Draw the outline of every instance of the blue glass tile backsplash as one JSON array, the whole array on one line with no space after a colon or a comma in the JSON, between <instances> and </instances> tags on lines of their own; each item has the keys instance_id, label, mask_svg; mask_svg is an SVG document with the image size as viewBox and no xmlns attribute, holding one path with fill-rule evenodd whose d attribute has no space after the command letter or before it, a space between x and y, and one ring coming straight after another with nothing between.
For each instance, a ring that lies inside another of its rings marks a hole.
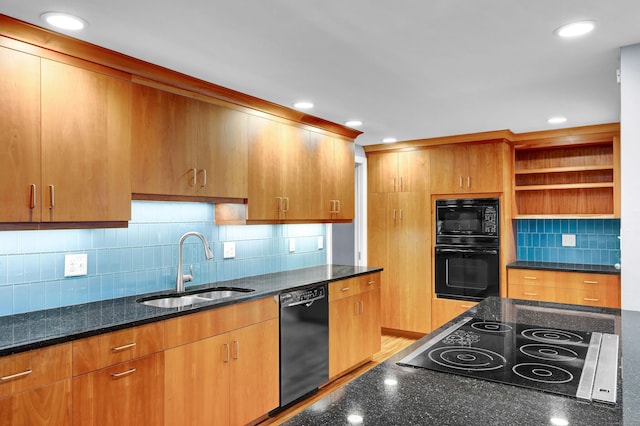
<instances>
[{"instance_id":1,"label":"blue glass tile backsplash","mask_svg":"<svg viewBox=\"0 0 640 426\"><path fill-rule=\"evenodd\" d=\"M609 265L614 265L620 262L620 219L519 219L517 223L517 259L523 261L538 261L568 263ZM576 247L562 247L562 234L572 234L576 236Z\"/></svg>"},{"instance_id":2,"label":"blue glass tile backsplash","mask_svg":"<svg viewBox=\"0 0 640 426\"><path fill-rule=\"evenodd\" d=\"M214 260L206 261L200 240L193 237L186 239L184 246L184 259L185 271L191 263L194 269L194 281L186 286L326 264L326 251L318 249L318 237L326 246L325 224L226 226L214 226L214 205L206 203L193 203L132 201L132 218L128 228L108 229L13 231L0 231L0 316L76 304L174 288L178 253L178 241L185 232L196 231L205 235L214 252ZM88 271L87 276L64 278L64 256L76 253L87 253ZM223 260L223 244L226 240L236 243L236 258ZM295 237L295 253L289 253L289 241Z\"/></svg>"}]
</instances>

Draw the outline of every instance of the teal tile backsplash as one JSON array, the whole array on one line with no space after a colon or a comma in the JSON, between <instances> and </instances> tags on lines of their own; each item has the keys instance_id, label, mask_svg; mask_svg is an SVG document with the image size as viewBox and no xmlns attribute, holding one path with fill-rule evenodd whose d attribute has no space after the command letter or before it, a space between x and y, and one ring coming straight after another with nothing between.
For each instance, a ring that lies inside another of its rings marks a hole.
<instances>
[{"instance_id":1,"label":"teal tile backsplash","mask_svg":"<svg viewBox=\"0 0 640 426\"><path fill-rule=\"evenodd\" d=\"M214 260L206 261L200 240L192 237L186 240L184 246L184 259L185 271L191 263L194 269L194 281L186 286L326 264L326 251L317 249L318 236L326 243L325 224L228 226L213 225L214 208L212 204L167 202L132 201L132 218L128 228L63 230L13 231L0 231L0 316L89 302L174 288L177 263L179 238L187 231L197 231L205 235L214 252ZM88 276L64 278L64 255L75 253L88 253ZM223 260L222 247L225 241L236 241L236 258ZM296 241L296 253L289 253L289 241L293 237Z\"/></svg>"},{"instance_id":2,"label":"teal tile backsplash","mask_svg":"<svg viewBox=\"0 0 640 426\"><path fill-rule=\"evenodd\" d=\"M614 265L620 262L620 219L519 219L517 223L517 259L523 261L538 261L568 263L609 265ZM562 234L576 234L576 247L562 247Z\"/></svg>"}]
</instances>

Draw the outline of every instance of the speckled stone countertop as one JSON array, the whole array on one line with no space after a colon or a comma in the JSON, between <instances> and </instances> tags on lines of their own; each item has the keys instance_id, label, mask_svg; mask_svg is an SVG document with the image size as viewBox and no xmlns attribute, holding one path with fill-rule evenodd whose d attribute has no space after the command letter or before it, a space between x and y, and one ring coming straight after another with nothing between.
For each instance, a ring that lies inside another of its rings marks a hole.
<instances>
[{"instance_id":1,"label":"speckled stone countertop","mask_svg":"<svg viewBox=\"0 0 640 426\"><path fill-rule=\"evenodd\" d=\"M206 303L179 308L159 308L140 304L135 301L144 296L171 292L167 291L108 300L8 316L0 317L0 357L19 352L60 343L192 313L278 294L285 291L348 278L381 270L381 268L338 265L319 266L256 276L196 286L188 286L187 291L205 289L215 287L233 287L251 289L255 291Z\"/></svg>"},{"instance_id":2,"label":"speckled stone countertop","mask_svg":"<svg viewBox=\"0 0 640 426\"><path fill-rule=\"evenodd\" d=\"M517 261L507 265L506 268L519 269L531 269L555 271L576 272L586 272L608 274L615 274L619 275L621 271L610 265L584 264L548 262L528 261Z\"/></svg>"},{"instance_id":3,"label":"speckled stone countertop","mask_svg":"<svg viewBox=\"0 0 640 426\"><path fill-rule=\"evenodd\" d=\"M286 422L285 425L347 425L351 424L380 425L572 425L588 426L635 425L640 424L640 355L637 350L640 339L640 313L604 308L597 308L510 299L489 298L473 308L348 384L336 390ZM613 406L600 403L594 403L534 390L441 372L402 366L395 363L414 351L440 332L467 316L496 321L518 322L534 325L584 331L597 331L621 335L621 344L624 357L624 381L619 361L617 405ZM349 421L349 416L361 416L361 422Z\"/></svg>"}]
</instances>

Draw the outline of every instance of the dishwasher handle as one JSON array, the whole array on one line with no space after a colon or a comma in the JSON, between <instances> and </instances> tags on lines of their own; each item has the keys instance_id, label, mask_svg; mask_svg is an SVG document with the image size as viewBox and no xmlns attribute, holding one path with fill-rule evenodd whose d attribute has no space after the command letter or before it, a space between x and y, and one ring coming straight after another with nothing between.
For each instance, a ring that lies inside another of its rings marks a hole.
<instances>
[{"instance_id":1,"label":"dishwasher handle","mask_svg":"<svg viewBox=\"0 0 640 426\"><path fill-rule=\"evenodd\" d=\"M320 300L325 298L324 294L313 298L299 301L290 303L286 303L288 302L282 300L283 297L281 295L281 307L292 307L296 306L303 305L311 306L316 300ZM286 296L290 296L286 298L287 300L293 296L290 295L284 295Z\"/></svg>"}]
</instances>

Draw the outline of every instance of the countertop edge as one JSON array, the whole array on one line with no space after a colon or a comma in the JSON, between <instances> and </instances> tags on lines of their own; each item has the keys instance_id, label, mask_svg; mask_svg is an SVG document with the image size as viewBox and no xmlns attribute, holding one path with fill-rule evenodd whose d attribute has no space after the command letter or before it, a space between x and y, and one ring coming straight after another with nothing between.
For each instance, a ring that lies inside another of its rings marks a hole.
<instances>
[{"instance_id":1,"label":"countertop edge","mask_svg":"<svg viewBox=\"0 0 640 426\"><path fill-rule=\"evenodd\" d=\"M558 263L552 262L522 261L516 261L506 265L506 269L525 269L544 270L564 272L596 273L600 274L617 275L621 275L621 270L609 265L587 264Z\"/></svg>"}]
</instances>

